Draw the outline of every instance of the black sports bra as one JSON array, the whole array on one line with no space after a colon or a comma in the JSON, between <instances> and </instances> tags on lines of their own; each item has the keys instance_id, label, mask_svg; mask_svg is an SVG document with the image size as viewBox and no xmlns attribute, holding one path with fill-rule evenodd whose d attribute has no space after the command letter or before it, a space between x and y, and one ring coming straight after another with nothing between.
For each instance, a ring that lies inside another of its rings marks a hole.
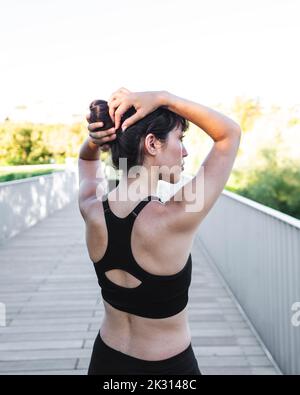
<instances>
[{"instance_id":1,"label":"black sports bra","mask_svg":"<svg viewBox=\"0 0 300 395\"><path fill-rule=\"evenodd\" d=\"M133 256L131 248L131 235L134 222L140 211L152 200L161 200L154 196L149 196L139 202L129 215L124 218L117 217L110 209L106 193L102 198L102 201L108 234L108 244L104 256L98 262L94 262L94 266L98 279L103 299L117 309L143 317L154 318L165 318L176 314L183 310L187 304L188 300L188 290L191 282L192 266L192 259L190 254L186 263L182 270L177 273L170 275L158 275L152 274L144 270L136 261ZM105 274L105 272L113 269L121 269L131 274L141 282L138 286L129 288L118 285L111 281Z\"/></svg>"}]
</instances>

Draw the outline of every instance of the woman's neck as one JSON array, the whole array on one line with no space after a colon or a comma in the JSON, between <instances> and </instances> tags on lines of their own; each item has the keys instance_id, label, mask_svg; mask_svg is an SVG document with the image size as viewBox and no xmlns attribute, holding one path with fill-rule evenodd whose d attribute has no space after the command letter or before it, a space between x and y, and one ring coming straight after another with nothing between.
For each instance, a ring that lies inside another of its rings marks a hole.
<instances>
[{"instance_id":1,"label":"woman's neck","mask_svg":"<svg viewBox=\"0 0 300 395\"><path fill-rule=\"evenodd\" d=\"M123 174L118 185L116 189L115 188L117 200L124 200L137 201L143 199L149 195L156 196L157 194L158 181L159 179L158 172L145 170L144 167L143 171L136 176L132 176L125 174Z\"/></svg>"}]
</instances>

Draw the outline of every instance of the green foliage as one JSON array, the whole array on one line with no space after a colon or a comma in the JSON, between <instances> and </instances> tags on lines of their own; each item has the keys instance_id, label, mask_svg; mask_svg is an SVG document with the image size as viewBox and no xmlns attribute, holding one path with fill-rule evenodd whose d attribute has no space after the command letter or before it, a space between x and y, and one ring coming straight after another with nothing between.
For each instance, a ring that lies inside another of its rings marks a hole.
<instances>
[{"instance_id":1,"label":"green foliage","mask_svg":"<svg viewBox=\"0 0 300 395\"><path fill-rule=\"evenodd\" d=\"M33 164L50 163L50 159L52 158L52 153L48 149L43 143L42 136L42 131L35 131L29 128L22 128L16 130L12 137L12 143L9 150L9 154L10 154L7 158L7 163L13 165L29 164Z\"/></svg>"},{"instance_id":2,"label":"green foliage","mask_svg":"<svg viewBox=\"0 0 300 395\"><path fill-rule=\"evenodd\" d=\"M33 164L64 163L66 157L78 157L80 146L87 136L87 127L83 124L76 124L69 126L61 124L54 125L25 123L19 124L8 121L0 125L0 165L18 165Z\"/></svg>"},{"instance_id":3,"label":"green foliage","mask_svg":"<svg viewBox=\"0 0 300 395\"><path fill-rule=\"evenodd\" d=\"M295 117L291 118L288 122L288 126L291 127L295 126L299 124L300 124L300 118Z\"/></svg>"},{"instance_id":4,"label":"green foliage","mask_svg":"<svg viewBox=\"0 0 300 395\"><path fill-rule=\"evenodd\" d=\"M25 178L43 175L50 174L57 171L58 170L50 169L48 170L38 170L34 171L34 170L27 172L11 172L3 174L0 174L0 182L11 181Z\"/></svg>"},{"instance_id":5,"label":"green foliage","mask_svg":"<svg viewBox=\"0 0 300 395\"><path fill-rule=\"evenodd\" d=\"M232 170L237 181L237 185L229 187L228 189L253 200L292 216L300 219L300 162L293 160L287 158L283 160L279 159L277 151L275 147L270 147L260 150L260 156L263 160L262 164L245 172L240 170Z\"/></svg>"},{"instance_id":6,"label":"green foliage","mask_svg":"<svg viewBox=\"0 0 300 395\"><path fill-rule=\"evenodd\" d=\"M232 107L232 111L236 118L243 132L246 132L252 129L254 125L256 119L262 115L262 109L259 100L255 100L251 98L249 99L247 98L237 97Z\"/></svg>"}]
</instances>

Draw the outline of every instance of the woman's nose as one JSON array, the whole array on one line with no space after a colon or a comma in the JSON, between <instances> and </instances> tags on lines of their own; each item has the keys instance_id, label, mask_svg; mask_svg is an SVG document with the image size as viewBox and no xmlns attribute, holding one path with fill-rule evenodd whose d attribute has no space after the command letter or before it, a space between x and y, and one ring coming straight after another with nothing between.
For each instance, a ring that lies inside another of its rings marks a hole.
<instances>
[{"instance_id":1,"label":"woman's nose","mask_svg":"<svg viewBox=\"0 0 300 395\"><path fill-rule=\"evenodd\" d=\"M188 156L188 153L184 145L183 146L182 156L184 157Z\"/></svg>"}]
</instances>

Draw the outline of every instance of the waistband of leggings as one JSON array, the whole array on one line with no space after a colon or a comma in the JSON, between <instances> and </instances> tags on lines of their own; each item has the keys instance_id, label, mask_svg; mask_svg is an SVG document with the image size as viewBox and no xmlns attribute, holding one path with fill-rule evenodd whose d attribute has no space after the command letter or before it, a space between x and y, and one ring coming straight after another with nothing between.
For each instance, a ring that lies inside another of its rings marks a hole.
<instances>
[{"instance_id":1,"label":"waistband of leggings","mask_svg":"<svg viewBox=\"0 0 300 395\"><path fill-rule=\"evenodd\" d=\"M107 345L102 339L100 331L98 331L98 335L97 336L101 342L104 348L105 348L112 353L113 353L120 358L121 358L128 361L137 362L140 364L145 365L157 366L164 365L171 363L175 363L179 361L183 360L193 354L192 345L190 341L190 343L186 349L179 353L173 356L160 360L145 360L135 357L131 356L113 348Z\"/></svg>"}]
</instances>

